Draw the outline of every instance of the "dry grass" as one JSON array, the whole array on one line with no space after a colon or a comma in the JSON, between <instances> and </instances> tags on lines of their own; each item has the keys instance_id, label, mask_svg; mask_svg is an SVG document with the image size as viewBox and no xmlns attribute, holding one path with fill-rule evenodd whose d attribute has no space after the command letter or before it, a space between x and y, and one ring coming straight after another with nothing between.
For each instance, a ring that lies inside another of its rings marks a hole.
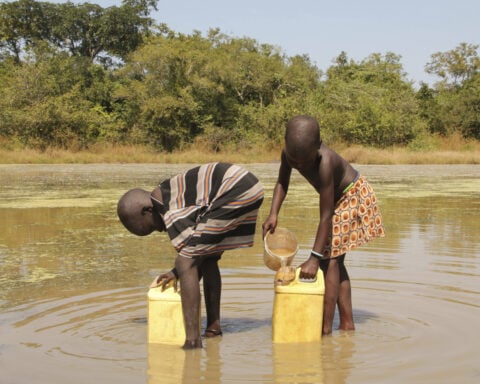
<instances>
[{"instance_id":1,"label":"dry grass","mask_svg":"<svg viewBox=\"0 0 480 384\"><path fill-rule=\"evenodd\" d=\"M75 151L71 151L55 148L49 148L43 151L26 148L20 149L10 149L0 148L0 164L50 164L73 163L201 163L213 161L224 161L240 163L269 162L278 159L279 150L272 150L268 151L251 149L222 152L203 151L194 147L181 151L169 153L155 151L150 148L138 146L124 146L99 145L87 150Z\"/></svg>"},{"instance_id":2,"label":"dry grass","mask_svg":"<svg viewBox=\"0 0 480 384\"><path fill-rule=\"evenodd\" d=\"M332 146L350 162L360 164L464 164L480 164L480 141L471 140L467 140L459 135L454 134L448 137L428 136L419 139L412 143L407 147L396 147L384 149L366 147L355 145L348 145L340 143Z\"/></svg>"},{"instance_id":3,"label":"dry grass","mask_svg":"<svg viewBox=\"0 0 480 384\"><path fill-rule=\"evenodd\" d=\"M150 148L138 146L98 145L87 150L73 151L52 148L42 151L27 148L15 149L5 145L0 145L0 163L7 164L42 164L65 163L202 163L212 161L225 161L239 163L258 163L279 161L280 148L268 149L250 148L238 149L221 152L215 152L209 151L197 145L178 152L168 153L155 151ZM435 139L434 146L430 145L427 149L392 148L386 149L372 148L354 145L335 144L331 146L350 162L360 164L480 164L480 141L468 141L456 136L445 139Z\"/></svg>"},{"instance_id":4,"label":"dry grass","mask_svg":"<svg viewBox=\"0 0 480 384\"><path fill-rule=\"evenodd\" d=\"M355 146L339 151L345 159L352 163L363 164L383 164L387 165L392 164L480 164L480 148L476 150L461 150L463 151L446 150L412 151L404 148L384 149L377 149L358 147Z\"/></svg>"}]
</instances>

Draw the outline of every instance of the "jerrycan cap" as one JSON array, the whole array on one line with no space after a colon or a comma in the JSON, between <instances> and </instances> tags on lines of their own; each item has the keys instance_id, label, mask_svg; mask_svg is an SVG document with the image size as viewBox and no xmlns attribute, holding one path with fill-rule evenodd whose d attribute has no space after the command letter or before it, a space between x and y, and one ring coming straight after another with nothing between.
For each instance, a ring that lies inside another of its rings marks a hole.
<instances>
[{"instance_id":1,"label":"jerrycan cap","mask_svg":"<svg viewBox=\"0 0 480 384\"><path fill-rule=\"evenodd\" d=\"M317 272L316 279L300 279L299 275L300 275L301 268L297 266L295 273L295 279L288 284L284 285L275 285L275 293L305 294L311 294L316 295L324 293L324 279L322 270L320 268Z\"/></svg>"}]
</instances>

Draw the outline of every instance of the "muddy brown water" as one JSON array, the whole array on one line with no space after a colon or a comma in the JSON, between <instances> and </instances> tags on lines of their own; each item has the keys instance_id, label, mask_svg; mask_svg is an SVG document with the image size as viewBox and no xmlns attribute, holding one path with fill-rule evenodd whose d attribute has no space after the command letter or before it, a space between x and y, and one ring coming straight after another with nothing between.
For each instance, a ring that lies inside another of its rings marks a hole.
<instances>
[{"instance_id":1,"label":"muddy brown water","mask_svg":"<svg viewBox=\"0 0 480 384\"><path fill-rule=\"evenodd\" d=\"M220 263L223 278L222 307L223 337L205 340L203 350L185 351L175 346L146 344L147 288L154 276L172 266L175 255L165 233L139 238L129 235L118 222L115 212L116 201L125 190L137 186L150 189L160 180L186 169L192 165L0 165L0 382L5 384L28 383L199 383L476 383L480 382L480 259L480 165L424 166L357 166L374 186L380 202L388 236L347 254L346 262L352 280L355 332L336 331L319 343L277 344L271 342L271 324L275 273L264 266L262 241L258 227L255 247L226 253ZM279 223L296 233L301 249L292 263L298 265L308 256L318 220L317 195L295 172ZM257 175L265 187L266 198L260 214L260 224L267 215L278 164L254 164L246 166Z\"/></svg>"}]
</instances>

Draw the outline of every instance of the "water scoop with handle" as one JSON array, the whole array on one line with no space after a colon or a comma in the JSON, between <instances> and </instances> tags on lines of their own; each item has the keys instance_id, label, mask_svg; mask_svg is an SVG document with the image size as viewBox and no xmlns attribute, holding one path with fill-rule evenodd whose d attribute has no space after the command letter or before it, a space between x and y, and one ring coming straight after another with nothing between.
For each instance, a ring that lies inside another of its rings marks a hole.
<instances>
[{"instance_id":1,"label":"water scoop with handle","mask_svg":"<svg viewBox=\"0 0 480 384\"><path fill-rule=\"evenodd\" d=\"M268 232L264 239L264 264L270 269L277 272L275 279L276 283L283 284L287 283L295 278L295 268L290 266L299 249L296 237L292 232L285 228L281 227L277 227L274 232Z\"/></svg>"}]
</instances>

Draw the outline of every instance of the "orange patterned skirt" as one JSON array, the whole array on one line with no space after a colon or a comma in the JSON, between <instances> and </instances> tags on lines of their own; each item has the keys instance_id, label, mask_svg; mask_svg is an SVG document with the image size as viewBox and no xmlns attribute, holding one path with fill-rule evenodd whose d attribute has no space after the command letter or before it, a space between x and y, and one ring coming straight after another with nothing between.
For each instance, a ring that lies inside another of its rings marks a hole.
<instances>
[{"instance_id":1,"label":"orange patterned skirt","mask_svg":"<svg viewBox=\"0 0 480 384\"><path fill-rule=\"evenodd\" d=\"M376 237L385 237L385 231L380 210L378 206L376 196L373 189L364 177L360 176L350 189L348 189L337 203L332 221L332 229L327 244L322 253L326 258L339 256L364 244Z\"/></svg>"}]
</instances>

